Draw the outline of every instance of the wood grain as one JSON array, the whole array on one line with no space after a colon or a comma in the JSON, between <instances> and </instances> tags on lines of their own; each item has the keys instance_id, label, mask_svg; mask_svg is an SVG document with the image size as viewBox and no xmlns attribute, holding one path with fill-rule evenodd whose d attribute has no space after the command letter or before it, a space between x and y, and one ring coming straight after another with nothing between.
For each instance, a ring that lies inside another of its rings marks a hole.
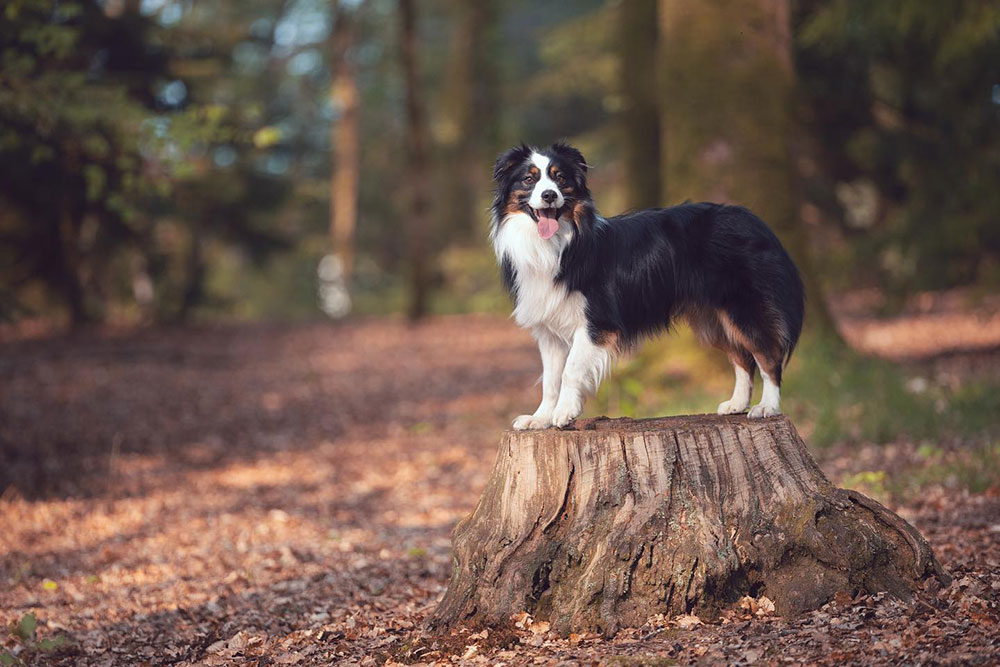
<instances>
[{"instance_id":1,"label":"wood grain","mask_svg":"<svg viewBox=\"0 0 1000 667\"><path fill-rule=\"evenodd\" d=\"M750 421L744 416L699 415L641 420L600 418L580 421L570 430L507 431L502 438L492 473L475 510L454 529L455 568L447 593L428 623L434 629L462 622L498 625L522 610L549 622L560 633L592 631L610 635L622 627L640 626L653 614L714 613L747 594L772 598L779 614L790 615L822 606L836 594L886 591L905 600L925 577L946 578L926 542L911 525L869 498L833 487L819 468L786 416Z\"/></svg>"}]
</instances>

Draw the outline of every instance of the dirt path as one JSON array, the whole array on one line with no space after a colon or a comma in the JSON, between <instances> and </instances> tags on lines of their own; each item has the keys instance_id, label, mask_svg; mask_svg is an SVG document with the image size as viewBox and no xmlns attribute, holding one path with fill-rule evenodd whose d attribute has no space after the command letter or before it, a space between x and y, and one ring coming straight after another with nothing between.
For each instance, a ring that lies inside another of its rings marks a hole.
<instances>
[{"instance_id":1,"label":"dirt path","mask_svg":"<svg viewBox=\"0 0 1000 667\"><path fill-rule=\"evenodd\" d=\"M913 507L897 508L925 533L956 580L946 591L928 591L914 608L885 599L849 600L791 622L735 612L726 622L681 629L665 620L603 642L594 637L552 638L527 621L510 632L427 641L415 629L442 591L450 571L449 531L477 499L493 459L498 430L536 401L539 364L531 339L502 317L441 318L416 328L386 320L329 326L211 328L7 343L0 350L0 488L9 488L0 502L0 622L17 621L30 612L39 619L38 638L64 636L70 641L58 651L41 653L33 642L7 638L3 646L32 662L72 665L193 664L317 664L416 661L570 664L616 659L618 664L651 664L649 655L680 661L861 663L872 661L988 662L1000 651L997 601L1000 583L1000 499L990 495L929 494Z\"/></svg>"}]
</instances>

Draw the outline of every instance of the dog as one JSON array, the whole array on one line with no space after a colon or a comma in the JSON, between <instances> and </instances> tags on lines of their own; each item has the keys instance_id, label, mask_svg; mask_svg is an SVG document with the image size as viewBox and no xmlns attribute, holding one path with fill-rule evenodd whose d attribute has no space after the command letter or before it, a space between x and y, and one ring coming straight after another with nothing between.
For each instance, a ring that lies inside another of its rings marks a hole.
<instances>
[{"instance_id":1,"label":"dog","mask_svg":"<svg viewBox=\"0 0 1000 667\"><path fill-rule=\"evenodd\" d=\"M494 167L495 194L492 209L490 236L504 285L514 301L513 317L518 325L530 330L537 342L543 366L541 402L535 412L514 418L514 430L566 427L582 412L586 396L596 391L615 357L645 338L668 329L677 318L685 318L702 341L725 351L736 372L732 397L718 406L718 414L748 413L749 419L780 415L780 390L783 368L788 362L800 335L804 316L804 290L799 271L775 235L762 220L743 207L712 203L686 203L675 207L650 209L604 218L597 212L586 181L588 166L579 150L560 142L539 150L522 144L500 155ZM759 369L764 386L760 403L750 408L754 373Z\"/></svg>"}]
</instances>

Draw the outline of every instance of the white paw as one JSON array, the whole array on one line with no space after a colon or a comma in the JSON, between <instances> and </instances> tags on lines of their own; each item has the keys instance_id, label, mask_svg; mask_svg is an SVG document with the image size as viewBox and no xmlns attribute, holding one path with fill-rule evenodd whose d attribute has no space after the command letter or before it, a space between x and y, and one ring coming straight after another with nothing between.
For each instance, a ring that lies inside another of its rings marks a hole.
<instances>
[{"instance_id":1,"label":"white paw","mask_svg":"<svg viewBox=\"0 0 1000 667\"><path fill-rule=\"evenodd\" d=\"M544 415L540 416L532 415L521 415L514 420L512 425L515 430L521 430L544 429L551 425L551 420Z\"/></svg>"},{"instance_id":2,"label":"white paw","mask_svg":"<svg viewBox=\"0 0 1000 667\"><path fill-rule=\"evenodd\" d=\"M750 408L748 414L748 418L753 419L775 416L781 414L779 408L761 403Z\"/></svg>"},{"instance_id":3,"label":"white paw","mask_svg":"<svg viewBox=\"0 0 1000 667\"><path fill-rule=\"evenodd\" d=\"M725 415L738 414L746 411L747 407L746 403L730 400L720 403L717 410L717 415Z\"/></svg>"},{"instance_id":4,"label":"white paw","mask_svg":"<svg viewBox=\"0 0 1000 667\"><path fill-rule=\"evenodd\" d=\"M577 405L566 407L557 406L552 417L552 425L561 428L566 426L576 418L582 411L582 406Z\"/></svg>"}]
</instances>

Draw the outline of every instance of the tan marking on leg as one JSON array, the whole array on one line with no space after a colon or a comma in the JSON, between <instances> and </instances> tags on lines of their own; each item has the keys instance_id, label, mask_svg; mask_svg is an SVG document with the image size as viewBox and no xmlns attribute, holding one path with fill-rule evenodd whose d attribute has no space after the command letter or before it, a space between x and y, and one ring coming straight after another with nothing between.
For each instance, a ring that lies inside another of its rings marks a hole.
<instances>
[{"instance_id":1,"label":"tan marking on leg","mask_svg":"<svg viewBox=\"0 0 1000 667\"><path fill-rule=\"evenodd\" d=\"M716 313L719 322L726 336L732 343L749 350L754 349L747 338L739 328L735 326L728 314L722 310L717 310Z\"/></svg>"},{"instance_id":2,"label":"tan marking on leg","mask_svg":"<svg viewBox=\"0 0 1000 667\"><path fill-rule=\"evenodd\" d=\"M596 344L609 350L616 355L621 352L619 332L611 331L599 331L596 336Z\"/></svg>"}]
</instances>

